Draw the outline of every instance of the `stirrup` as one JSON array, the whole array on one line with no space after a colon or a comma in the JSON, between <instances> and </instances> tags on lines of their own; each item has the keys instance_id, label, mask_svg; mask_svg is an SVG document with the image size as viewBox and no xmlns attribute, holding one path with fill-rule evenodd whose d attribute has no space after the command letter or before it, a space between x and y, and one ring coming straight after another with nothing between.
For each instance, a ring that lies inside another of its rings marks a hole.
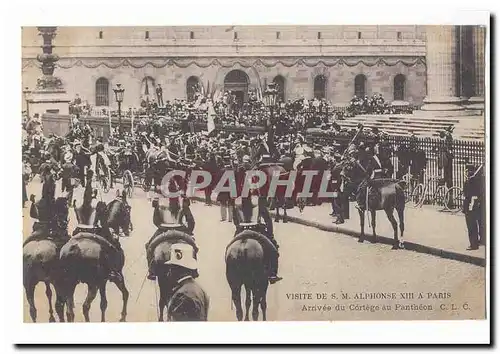
<instances>
[{"instance_id":1,"label":"stirrup","mask_svg":"<svg viewBox=\"0 0 500 354\"><path fill-rule=\"evenodd\" d=\"M268 279L270 284L275 284L277 282L281 281L283 278L282 277L274 276L270 276Z\"/></svg>"}]
</instances>

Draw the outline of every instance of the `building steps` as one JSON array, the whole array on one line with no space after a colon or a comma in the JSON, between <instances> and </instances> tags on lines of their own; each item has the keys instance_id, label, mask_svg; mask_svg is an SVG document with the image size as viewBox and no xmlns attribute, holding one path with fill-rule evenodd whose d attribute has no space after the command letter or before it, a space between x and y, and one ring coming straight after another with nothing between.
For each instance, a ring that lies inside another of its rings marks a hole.
<instances>
[{"instance_id":1,"label":"building steps","mask_svg":"<svg viewBox=\"0 0 500 354\"><path fill-rule=\"evenodd\" d=\"M457 138L467 140L484 140L485 135L484 122L484 117L480 116L438 117L432 117L428 115L421 115L417 113L406 115L360 115L336 121L340 126L348 129L355 128L360 123L369 128L376 127L390 134L397 135L409 135L413 133L418 136L429 137L439 137L439 132L452 125L454 126L453 136Z\"/></svg>"}]
</instances>

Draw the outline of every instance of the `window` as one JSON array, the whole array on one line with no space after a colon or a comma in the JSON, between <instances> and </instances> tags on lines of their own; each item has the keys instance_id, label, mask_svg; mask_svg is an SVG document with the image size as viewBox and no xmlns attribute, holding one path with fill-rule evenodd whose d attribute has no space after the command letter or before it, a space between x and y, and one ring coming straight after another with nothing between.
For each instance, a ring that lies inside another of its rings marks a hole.
<instances>
[{"instance_id":1,"label":"window","mask_svg":"<svg viewBox=\"0 0 500 354\"><path fill-rule=\"evenodd\" d=\"M99 39L103 39L103 31L99 31Z\"/></svg>"},{"instance_id":2,"label":"window","mask_svg":"<svg viewBox=\"0 0 500 354\"><path fill-rule=\"evenodd\" d=\"M149 33L150 35L149 31L145 31L145 39L150 39Z\"/></svg>"},{"instance_id":3,"label":"window","mask_svg":"<svg viewBox=\"0 0 500 354\"><path fill-rule=\"evenodd\" d=\"M186 83L186 89L187 101L193 101L195 98L195 94L200 91L200 85L199 80L196 76L193 76L189 77Z\"/></svg>"},{"instance_id":4,"label":"window","mask_svg":"<svg viewBox=\"0 0 500 354\"><path fill-rule=\"evenodd\" d=\"M397 101L404 101L405 99L405 85L406 79L404 75L403 74L399 74L394 77L394 100Z\"/></svg>"},{"instance_id":5,"label":"window","mask_svg":"<svg viewBox=\"0 0 500 354\"><path fill-rule=\"evenodd\" d=\"M276 32L276 39L280 39L280 32L278 32L280 31Z\"/></svg>"},{"instance_id":6,"label":"window","mask_svg":"<svg viewBox=\"0 0 500 354\"><path fill-rule=\"evenodd\" d=\"M147 76L142 80L141 91L141 99L145 100L146 101L150 101L156 98L156 87L154 78Z\"/></svg>"},{"instance_id":7,"label":"window","mask_svg":"<svg viewBox=\"0 0 500 354\"><path fill-rule=\"evenodd\" d=\"M321 39L321 32L317 32L317 39Z\"/></svg>"},{"instance_id":8,"label":"window","mask_svg":"<svg viewBox=\"0 0 500 354\"><path fill-rule=\"evenodd\" d=\"M397 32L397 39L400 40L402 39L402 32Z\"/></svg>"},{"instance_id":9,"label":"window","mask_svg":"<svg viewBox=\"0 0 500 354\"><path fill-rule=\"evenodd\" d=\"M358 32L358 39L361 39L362 37L362 33L360 32Z\"/></svg>"},{"instance_id":10,"label":"window","mask_svg":"<svg viewBox=\"0 0 500 354\"><path fill-rule=\"evenodd\" d=\"M109 106L109 81L105 78L99 78L96 82L96 88L95 105L98 106Z\"/></svg>"},{"instance_id":11,"label":"window","mask_svg":"<svg viewBox=\"0 0 500 354\"><path fill-rule=\"evenodd\" d=\"M234 32L233 38L235 39L233 40L237 40L238 38L238 33L236 32Z\"/></svg>"},{"instance_id":12,"label":"window","mask_svg":"<svg viewBox=\"0 0 500 354\"><path fill-rule=\"evenodd\" d=\"M318 75L314 80L314 97L320 99L326 98L326 78L322 75Z\"/></svg>"},{"instance_id":13,"label":"window","mask_svg":"<svg viewBox=\"0 0 500 354\"><path fill-rule=\"evenodd\" d=\"M278 90L278 101L281 102L285 102L285 80L283 76L279 75L273 79L273 82L277 85L276 89Z\"/></svg>"},{"instance_id":14,"label":"window","mask_svg":"<svg viewBox=\"0 0 500 354\"><path fill-rule=\"evenodd\" d=\"M365 96L366 94L366 76L362 74L360 74L355 77L355 96L359 98L361 98Z\"/></svg>"},{"instance_id":15,"label":"window","mask_svg":"<svg viewBox=\"0 0 500 354\"><path fill-rule=\"evenodd\" d=\"M190 39L194 39L194 33L192 30L190 33Z\"/></svg>"}]
</instances>

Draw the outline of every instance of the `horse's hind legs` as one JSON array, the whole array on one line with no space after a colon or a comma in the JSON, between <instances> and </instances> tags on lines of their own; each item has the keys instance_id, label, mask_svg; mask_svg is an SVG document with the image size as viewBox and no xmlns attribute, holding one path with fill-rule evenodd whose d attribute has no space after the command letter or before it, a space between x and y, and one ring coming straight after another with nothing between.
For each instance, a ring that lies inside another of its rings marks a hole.
<instances>
[{"instance_id":1,"label":"horse's hind legs","mask_svg":"<svg viewBox=\"0 0 500 354\"><path fill-rule=\"evenodd\" d=\"M52 305L52 291L50 286L50 282L45 282L46 290L45 292L48 300L49 306L49 322L55 322L53 306Z\"/></svg>"},{"instance_id":2,"label":"horse's hind legs","mask_svg":"<svg viewBox=\"0 0 500 354\"><path fill-rule=\"evenodd\" d=\"M358 239L359 244L364 242L365 235L364 231L365 223L365 211L359 208L358 209L360 220L360 229L361 227L360 235Z\"/></svg>"},{"instance_id":3,"label":"horse's hind legs","mask_svg":"<svg viewBox=\"0 0 500 354\"><path fill-rule=\"evenodd\" d=\"M241 304L241 285L237 285L239 286L231 286L232 298L233 303L235 304L236 310L236 316L238 321L242 321L243 317L243 310Z\"/></svg>"},{"instance_id":4,"label":"horse's hind legs","mask_svg":"<svg viewBox=\"0 0 500 354\"><path fill-rule=\"evenodd\" d=\"M97 286L94 284L90 285L89 283L88 288L87 296L84 302L82 307L83 309L83 314L86 322L90 322L89 315L89 311L91 307L91 305L93 301L97 295L97 290L98 292Z\"/></svg>"},{"instance_id":5,"label":"horse's hind legs","mask_svg":"<svg viewBox=\"0 0 500 354\"><path fill-rule=\"evenodd\" d=\"M129 296L129 292L125 285L124 279L122 274L120 272L120 277L115 282L115 284L122 294L122 302L123 302L121 315L120 322L124 322L126 321L127 313L127 308Z\"/></svg>"},{"instance_id":6,"label":"horse's hind legs","mask_svg":"<svg viewBox=\"0 0 500 354\"><path fill-rule=\"evenodd\" d=\"M393 214L393 209L387 209L389 210L385 210L387 216L390 223L391 223L394 233L394 241L392 249L397 249L399 248L399 244L397 228L397 222Z\"/></svg>"},{"instance_id":7,"label":"horse's hind legs","mask_svg":"<svg viewBox=\"0 0 500 354\"><path fill-rule=\"evenodd\" d=\"M101 319L101 322L105 322L105 315L108 303L106 296L106 281L104 281L99 288L100 298Z\"/></svg>"},{"instance_id":8,"label":"horse's hind legs","mask_svg":"<svg viewBox=\"0 0 500 354\"><path fill-rule=\"evenodd\" d=\"M246 293L245 304L245 311L246 309L245 316L245 321L249 321L249 315L252 298L251 299L252 294L251 289L250 291L249 287L245 286Z\"/></svg>"},{"instance_id":9,"label":"horse's hind legs","mask_svg":"<svg viewBox=\"0 0 500 354\"><path fill-rule=\"evenodd\" d=\"M29 306L29 308L30 316L33 322L36 323L37 316L37 312L34 301L34 293L36 284L30 283L27 285L25 285L25 290L27 299Z\"/></svg>"},{"instance_id":10,"label":"horse's hind legs","mask_svg":"<svg viewBox=\"0 0 500 354\"><path fill-rule=\"evenodd\" d=\"M253 292L253 306L252 315L253 321L258 321L259 313L259 309L260 301L262 296L261 293L261 289L254 287Z\"/></svg>"},{"instance_id":11,"label":"horse's hind legs","mask_svg":"<svg viewBox=\"0 0 500 354\"><path fill-rule=\"evenodd\" d=\"M376 225L376 211L374 210L370 210L371 219L371 223L373 234L372 238L371 239L371 243L377 243Z\"/></svg>"}]
</instances>

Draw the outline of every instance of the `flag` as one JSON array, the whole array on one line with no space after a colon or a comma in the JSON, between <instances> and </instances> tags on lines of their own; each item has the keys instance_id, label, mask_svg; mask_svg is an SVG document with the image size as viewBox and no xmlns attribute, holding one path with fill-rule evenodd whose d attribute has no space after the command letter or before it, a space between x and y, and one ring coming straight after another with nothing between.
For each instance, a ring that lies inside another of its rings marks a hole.
<instances>
[{"instance_id":1,"label":"flag","mask_svg":"<svg viewBox=\"0 0 500 354\"><path fill-rule=\"evenodd\" d=\"M235 26L234 25L230 27L225 30L226 33L231 31L234 30Z\"/></svg>"},{"instance_id":2,"label":"flag","mask_svg":"<svg viewBox=\"0 0 500 354\"><path fill-rule=\"evenodd\" d=\"M205 97L208 97L208 95L211 95L210 88L210 83L208 80L207 86L206 93Z\"/></svg>"},{"instance_id":3,"label":"flag","mask_svg":"<svg viewBox=\"0 0 500 354\"><path fill-rule=\"evenodd\" d=\"M149 88L148 81L149 81L146 77L145 82L145 95L149 96Z\"/></svg>"},{"instance_id":4,"label":"flag","mask_svg":"<svg viewBox=\"0 0 500 354\"><path fill-rule=\"evenodd\" d=\"M214 117L216 113L215 112L212 101L209 101L208 103L207 118L207 128L209 135L213 130L214 132L215 128Z\"/></svg>"}]
</instances>

